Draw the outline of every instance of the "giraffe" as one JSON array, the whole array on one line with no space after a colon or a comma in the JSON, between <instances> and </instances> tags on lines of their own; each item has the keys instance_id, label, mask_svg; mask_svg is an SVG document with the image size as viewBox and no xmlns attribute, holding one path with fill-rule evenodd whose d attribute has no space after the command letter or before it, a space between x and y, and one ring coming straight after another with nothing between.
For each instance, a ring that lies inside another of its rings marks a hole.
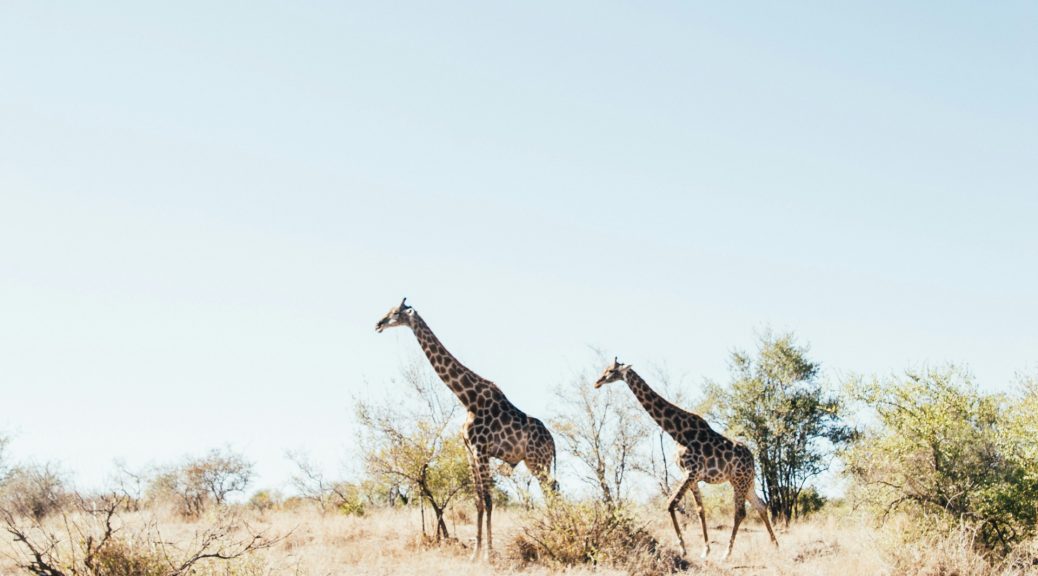
<instances>
[{"instance_id":1,"label":"giraffe","mask_svg":"<svg viewBox=\"0 0 1038 576\"><path fill-rule=\"evenodd\" d=\"M477 525L476 545L472 559L478 558L482 547L482 532L484 511L486 515L486 536L485 561L490 559L492 547L492 479L489 469L489 458L494 457L514 466L524 460L532 474L537 477L546 496L557 489L551 469L555 461L555 444L551 434L540 420L529 416L512 404L496 384L480 376L462 364L447 350L415 309L406 305L406 297L376 324L376 331L380 333L388 327L409 326L438 376L457 397L467 411L467 418L462 428L463 438L468 451L476 495Z\"/></svg>"},{"instance_id":2,"label":"giraffe","mask_svg":"<svg viewBox=\"0 0 1038 576\"><path fill-rule=\"evenodd\" d=\"M678 444L677 462L687 475L669 499L668 509L683 555L687 554L681 528L676 515L676 509L685 493L690 489L694 497L703 533L704 547L701 557L707 558L710 548L705 513L699 488L700 480L715 484L728 482L733 486L735 515L732 531L725 558L730 557L739 526L746 515L745 504L747 500L758 513L766 526L772 543L778 546L765 506L755 492L755 471L753 454L744 444L729 439L713 430L703 418L696 414L681 409L660 396L627 364L621 364L615 357L613 363L605 369L594 385L596 389L609 382L624 380L647 412Z\"/></svg>"}]
</instances>

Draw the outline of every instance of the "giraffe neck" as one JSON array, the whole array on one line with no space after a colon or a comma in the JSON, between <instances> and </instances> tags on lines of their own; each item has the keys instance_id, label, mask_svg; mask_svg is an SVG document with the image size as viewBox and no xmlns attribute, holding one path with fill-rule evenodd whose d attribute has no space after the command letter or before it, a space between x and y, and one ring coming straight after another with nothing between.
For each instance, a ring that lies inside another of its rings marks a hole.
<instances>
[{"instance_id":1,"label":"giraffe neck","mask_svg":"<svg viewBox=\"0 0 1038 576\"><path fill-rule=\"evenodd\" d=\"M673 425L673 421L667 422L668 415L672 418L678 414L685 412L669 402L653 390L633 369L628 369L625 376L625 381L638 400L653 419L668 432L673 432L668 428Z\"/></svg>"},{"instance_id":2,"label":"giraffe neck","mask_svg":"<svg viewBox=\"0 0 1038 576\"><path fill-rule=\"evenodd\" d=\"M476 411L477 399L481 388L493 385L462 364L447 350L422 318L416 312L411 327L420 345L438 376L458 398L468 411Z\"/></svg>"}]
</instances>

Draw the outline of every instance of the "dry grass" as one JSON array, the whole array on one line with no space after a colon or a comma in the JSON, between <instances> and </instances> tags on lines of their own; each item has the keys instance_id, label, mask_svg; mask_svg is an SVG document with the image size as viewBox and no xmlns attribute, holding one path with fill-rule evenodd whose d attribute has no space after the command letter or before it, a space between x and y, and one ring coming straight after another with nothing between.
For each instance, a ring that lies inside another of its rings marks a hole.
<instances>
[{"instance_id":1,"label":"dry grass","mask_svg":"<svg viewBox=\"0 0 1038 576\"><path fill-rule=\"evenodd\" d=\"M458 576L489 574L522 574L532 576L557 573L541 565L520 566L503 555L509 543L521 532L524 513L508 510L495 511L495 548L500 554L491 567L469 561L475 528L465 514L457 514L451 529L461 540L444 546L432 545L422 539L420 514L414 510L381 510L364 516L322 515L310 509L250 512L249 523L274 535L287 535L271 549L259 551L246 560L227 564L208 564L197 573L232 576L289 575L307 576L412 574ZM897 524L878 529L852 517L824 516L778 531L780 549L773 549L761 524L747 521L738 537L732 559L721 561L730 530L730 524L714 516L710 522L711 556L705 560L698 559L701 543L697 518L686 518L684 524L690 555L688 573L714 575L905 575L909 574L979 576L1038 574L1032 555L1020 560L1016 568L1005 565L994 569L969 549L967 540L953 538L913 544L904 543ZM136 520L158 519L164 539L188 542L203 525L168 515L146 513ZM676 541L664 510L644 509L639 514L647 529L668 549L677 550ZM10 557L13 543L0 544L0 574L19 574ZM589 566L567 569L561 573L610 575L622 572Z\"/></svg>"}]
</instances>

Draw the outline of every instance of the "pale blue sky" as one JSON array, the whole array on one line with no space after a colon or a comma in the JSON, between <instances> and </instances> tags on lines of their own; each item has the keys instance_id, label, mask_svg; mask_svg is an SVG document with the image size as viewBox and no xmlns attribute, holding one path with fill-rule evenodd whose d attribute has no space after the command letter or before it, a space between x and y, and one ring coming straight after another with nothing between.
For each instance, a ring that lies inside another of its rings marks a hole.
<instances>
[{"instance_id":1,"label":"pale blue sky","mask_svg":"<svg viewBox=\"0 0 1038 576\"><path fill-rule=\"evenodd\" d=\"M589 344L639 366L662 362L685 379L692 397L703 378L725 379L728 352L750 346L761 327L796 331L833 378L852 372L885 374L925 363L966 362L987 389L1006 389L1016 372L1038 368L1038 185L1038 5L1028 2L733 3L148 3L25 2L0 5L0 428L14 434L17 457L60 461L86 486L101 482L116 457L138 466L230 444L258 462L261 486L279 486L288 475L285 448L306 448L331 471L351 452L353 396L397 392L387 381L418 348L409 332L374 333L374 322L405 294L458 357L507 391L518 405L536 416L551 413L550 389L586 364Z\"/></svg>"}]
</instances>

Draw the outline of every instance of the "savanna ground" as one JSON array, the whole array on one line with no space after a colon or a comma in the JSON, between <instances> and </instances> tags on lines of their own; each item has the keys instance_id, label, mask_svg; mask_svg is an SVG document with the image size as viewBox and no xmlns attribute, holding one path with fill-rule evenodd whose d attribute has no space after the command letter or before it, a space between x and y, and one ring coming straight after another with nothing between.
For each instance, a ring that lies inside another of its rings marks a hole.
<instances>
[{"instance_id":1,"label":"savanna ground","mask_svg":"<svg viewBox=\"0 0 1038 576\"><path fill-rule=\"evenodd\" d=\"M839 394L827 392L817 380L817 368L790 337L764 339L754 357L736 354L737 370L728 386L712 386L701 411L755 448L760 484L773 518L792 518L792 523L776 522L779 548L774 549L756 515L750 512L741 528L731 558L723 561L733 518L731 487L703 487L712 551L703 561L699 521L690 496L681 504L688 558L682 558L664 503L680 478L663 432L648 424L640 406L621 388L593 391L583 376L559 393L558 413L550 419L563 462L558 475L571 481L547 501L535 497L533 477L523 468L495 467L494 556L490 564L470 561L475 533L473 482L459 428L460 412L435 378L413 366L402 372L414 404L358 402L359 442L365 470L349 480L325 474L302 453L286 454L295 467L290 495L253 487L253 463L229 448L135 471L121 466L105 493L83 493L51 463L3 461L7 438L0 436L0 569L0 575L73 576L228 576L386 574L696 574L1010 576L1038 575L1038 378L1025 378L1011 395L983 393L966 371L951 367L868 381L853 378ZM838 475L848 487L843 495L827 498L807 482L828 471L837 455L845 463ZM845 411L848 402L858 402L871 417L856 425Z\"/></svg>"},{"instance_id":2,"label":"savanna ground","mask_svg":"<svg viewBox=\"0 0 1038 576\"><path fill-rule=\"evenodd\" d=\"M469 574L626 574L639 571L617 566L560 566L547 562L524 562L518 557L513 542L521 534L532 513L516 509L503 509L494 513L495 557L490 565L469 560L476 526L464 508L458 508L449 518L451 532L460 537L439 545L422 536L422 513L415 508L377 509L360 516L321 512L306 506L293 510L240 510L239 525L277 539L271 546L229 561L214 560L199 562L188 574L237 576L288 575L302 576L419 574L461 576ZM689 556L685 573L716 575L770 574L777 575L922 574L953 575L1038 574L1035 545L1027 546L1032 557L991 565L972 550L967 536L962 533L937 540L905 539L911 528L904 519L893 519L882 526L874 526L869 519L849 511L831 511L777 530L781 546L777 550L771 546L761 523L749 517L740 530L731 559L722 560L731 525L718 514L708 515L712 552L705 561L698 558L701 546L697 519L684 517ZM165 542L179 549L189 549L213 519L210 514L193 521L171 512L143 510L122 515L120 529L129 534L151 523ZM679 551L667 516L663 509L638 508L636 518L670 555ZM27 573L15 559L26 560L26 552L8 538L0 558L0 575ZM49 529L64 532L63 520L57 516L44 523Z\"/></svg>"}]
</instances>

